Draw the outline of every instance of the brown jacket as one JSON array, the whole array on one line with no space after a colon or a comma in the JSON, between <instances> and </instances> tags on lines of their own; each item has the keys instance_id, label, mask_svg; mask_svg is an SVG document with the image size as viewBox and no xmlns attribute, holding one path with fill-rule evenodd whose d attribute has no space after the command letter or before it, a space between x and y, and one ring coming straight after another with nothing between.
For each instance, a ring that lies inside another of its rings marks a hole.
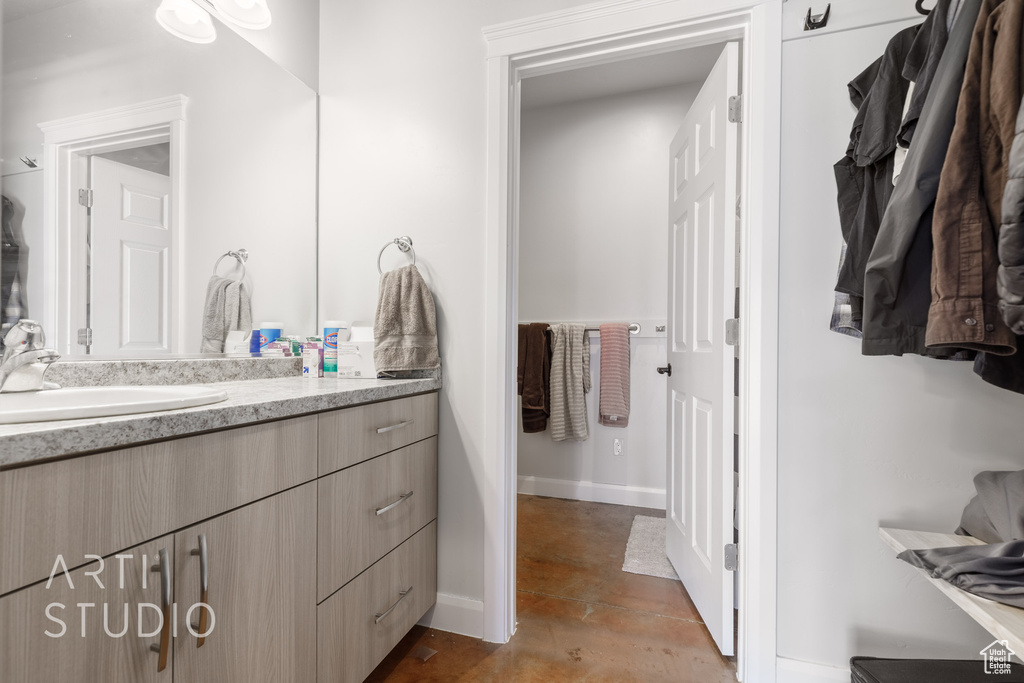
<instances>
[{"instance_id":1,"label":"brown jacket","mask_svg":"<svg viewBox=\"0 0 1024 683\"><path fill-rule=\"evenodd\" d=\"M1006 180L1009 150L1014 137L1016 116L1021 101L1024 52L1024 0L984 0L976 24L957 112L956 124L942 171L933 222L932 303L929 312L926 340L928 346L948 346L979 350L1001 356L1016 352L1016 338L1003 321L998 308L997 275L997 231L1000 224L1002 196Z\"/></svg>"}]
</instances>

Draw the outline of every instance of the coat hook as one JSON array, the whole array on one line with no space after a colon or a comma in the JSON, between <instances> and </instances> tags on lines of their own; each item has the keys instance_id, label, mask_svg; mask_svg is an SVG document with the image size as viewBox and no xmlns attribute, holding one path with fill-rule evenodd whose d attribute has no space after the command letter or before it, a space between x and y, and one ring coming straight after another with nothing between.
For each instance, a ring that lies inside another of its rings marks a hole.
<instances>
[{"instance_id":1,"label":"coat hook","mask_svg":"<svg viewBox=\"0 0 1024 683\"><path fill-rule=\"evenodd\" d=\"M919 14L926 15L926 17L932 11L924 8L924 0L917 0L915 7L916 10Z\"/></svg>"},{"instance_id":2,"label":"coat hook","mask_svg":"<svg viewBox=\"0 0 1024 683\"><path fill-rule=\"evenodd\" d=\"M807 31L823 28L827 25L830 17L831 5L829 2L824 14L812 16L812 8L809 8L806 16L804 30Z\"/></svg>"}]
</instances>

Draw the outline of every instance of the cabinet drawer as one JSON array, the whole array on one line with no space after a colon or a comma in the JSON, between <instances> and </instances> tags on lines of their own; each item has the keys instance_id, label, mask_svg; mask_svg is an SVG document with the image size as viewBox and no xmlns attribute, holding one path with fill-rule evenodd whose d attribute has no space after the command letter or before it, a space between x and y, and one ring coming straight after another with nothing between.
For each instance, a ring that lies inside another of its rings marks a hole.
<instances>
[{"instance_id":1,"label":"cabinet drawer","mask_svg":"<svg viewBox=\"0 0 1024 683\"><path fill-rule=\"evenodd\" d=\"M316 478L317 417L310 416L174 440L0 472L0 594L47 577L59 553L70 568L85 563L84 554L104 556Z\"/></svg>"},{"instance_id":2,"label":"cabinet drawer","mask_svg":"<svg viewBox=\"0 0 1024 683\"><path fill-rule=\"evenodd\" d=\"M318 663L318 683L358 683L364 679L436 601L436 522L432 522L319 606L317 611Z\"/></svg>"},{"instance_id":3,"label":"cabinet drawer","mask_svg":"<svg viewBox=\"0 0 1024 683\"><path fill-rule=\"evenodd\" d=\"M437 437L432 437L320 479L318 485L318 601L324 599L425 525L437 517Z\"/></svg>"},{"instance_id":4,"label":"cabinet drawer","mask_svg":"<svg viewBox=\"0 0 1024 683\"><path fill-rule=\"evenodd\" d=\"M324 413L319 416L319 472L321 476L437 434L437 393L431 393Z\"/></svg>"}]
</instances>

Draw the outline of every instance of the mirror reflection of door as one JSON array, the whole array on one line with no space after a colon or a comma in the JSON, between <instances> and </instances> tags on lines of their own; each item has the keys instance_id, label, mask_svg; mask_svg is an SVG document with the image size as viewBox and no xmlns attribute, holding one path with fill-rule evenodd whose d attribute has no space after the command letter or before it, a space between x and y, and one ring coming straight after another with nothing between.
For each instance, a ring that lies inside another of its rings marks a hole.
<instances>
[{"instance_id":1,"label":"mirror reflection of door","mask_svg":"<svg viewBox=\"0 0 1024 683\"><path fill-rule=\"evenodd\" d=\"M91 330L91 343L83 348L89 354L104 355L126 352L171 353L173 337L170 300L176 284L171 266L172 235L169 220L169 146L165 143L90 156L89 164L90 186L92 192L87 253L82 255L88 266L85 326Z\"/></svg>"}]
</instances>

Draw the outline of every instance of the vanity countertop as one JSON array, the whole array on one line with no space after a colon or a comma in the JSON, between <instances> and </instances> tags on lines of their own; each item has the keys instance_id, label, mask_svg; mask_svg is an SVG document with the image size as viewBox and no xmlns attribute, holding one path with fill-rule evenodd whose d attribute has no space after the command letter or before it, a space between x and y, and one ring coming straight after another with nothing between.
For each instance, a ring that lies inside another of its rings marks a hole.
<instances>
[{"instance_id":1,"label":"vanity countertop","mask_svg":"<svg viewBox=\"0 0 1024 683\"><path fill-rule=\"evenodd\" d=\"M378 380L356 379L311 379L294 376L279 378L215 383L205 385L228 392L228 399L218 403L191 408L111 417L0 425L0 467L25 464L33 461L127 446L264 421L284 418L438 390L442 384L441 379Z\"/></svg>"}]
</instances>

